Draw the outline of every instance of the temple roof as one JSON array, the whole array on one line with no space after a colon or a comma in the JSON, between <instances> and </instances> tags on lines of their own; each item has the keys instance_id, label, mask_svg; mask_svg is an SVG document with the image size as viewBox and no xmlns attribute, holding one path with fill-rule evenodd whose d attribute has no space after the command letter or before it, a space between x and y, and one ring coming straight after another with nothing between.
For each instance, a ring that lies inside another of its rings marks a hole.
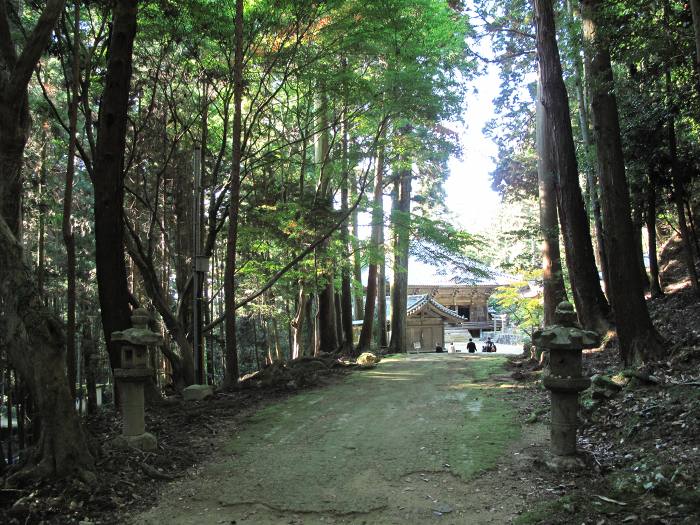
<instances>
[{"instance_id":1,"label":"temple roof","mask_svg":"<svg viewBox=\"0 0 700 525\"><path fill-rule=\"evenodd\" d=\"M409 295L407 303L407 316L412 317L424 312L429 312L437 315L452 323L463 323L469 320L459 315L454 311L440 304L427 294L420 295Z\"/></svg>"},{"instance_id":2,"label":"temple roof","mask_svg":"<svg viewBox=\"0 0 700 525\"><path fill-rule=\"evenodd\" d=\"M418 295L407 295L407 317L413 317L423 313L432 313L433 315L441 317L450 323L457 324L467 322L469 320L459 315L454 311L440 304L427 294L422 294ZM362 325L363 320L354 320L352 324L358 326ZM391 315L389 301L387 301L387 319Z\"/></svg>"}]
</instances>

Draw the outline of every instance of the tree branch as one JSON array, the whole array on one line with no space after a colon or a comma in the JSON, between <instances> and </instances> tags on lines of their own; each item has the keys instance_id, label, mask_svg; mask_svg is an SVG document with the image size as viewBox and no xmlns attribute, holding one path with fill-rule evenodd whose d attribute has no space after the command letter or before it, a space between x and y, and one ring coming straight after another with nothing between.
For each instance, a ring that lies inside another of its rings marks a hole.
<instances>
[{"instance_id":1,"label":"tree branch","mask_svg":"<svg viewBox=\"0 0 700 525\"><path fill-rule=\"evenodd\" d=\"M16 63L6 91L6 96L9 100L20 99L27 88L35 67L48 44L52 31L63 9L66 0L48 0L44 9L26 43Z\"/></svg>"}]
</instances>

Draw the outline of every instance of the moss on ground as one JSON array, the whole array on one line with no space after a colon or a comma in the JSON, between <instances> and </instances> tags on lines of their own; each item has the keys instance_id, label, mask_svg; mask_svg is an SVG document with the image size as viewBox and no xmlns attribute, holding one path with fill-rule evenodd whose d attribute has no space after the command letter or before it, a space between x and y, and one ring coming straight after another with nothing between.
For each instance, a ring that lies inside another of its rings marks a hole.
<instances>
[{"instance_id":1,"label":"moss on ground","mask_svg":"<svg viewBox=\"0 0 700 525\"><path fill-rule=\"evenodd\" d=\"M515 415L501 388L487 379L492 375L503 372L504 358L495 356L463 359L438 355L386 356L375 369L356 372L341 383L331 387L302 393L265 409L251 418L244 431L229 443L227 450L233 458L221 465L221 470L249 472L259 481L239 488L229 497L237 501L248 501L261 491L270 495L271 504L313 510L334 509L340 512L352 512L380 505L386 500L384 485L398 481L413 472L448 472L467 480L494 466L512 441L520 435ZM318 497L319 491L330 494L326 500Z\"/></svg>"}]
</instances>

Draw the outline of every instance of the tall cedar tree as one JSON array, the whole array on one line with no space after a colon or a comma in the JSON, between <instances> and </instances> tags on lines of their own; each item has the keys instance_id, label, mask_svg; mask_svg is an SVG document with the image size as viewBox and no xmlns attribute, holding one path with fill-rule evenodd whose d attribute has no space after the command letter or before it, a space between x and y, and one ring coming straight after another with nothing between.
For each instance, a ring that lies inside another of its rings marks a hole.
<instances>
[{"instance_id":1,"label":"tall cedar tree","mask_svg":"<svg viewBox=\"0 0 700 525\"><path fill-rule=\"evenodd\" d=\"M357 353L368 351L371 345L377 294L378 274L378 258L384 254L379 245L381 237L380 231L383 227L383 210L382 206L383 192L383 181L385 150L384 140L386 127L383 127L377 148L372 217L372 230L369 250L370 254L363 322L358 343Z\"/></svg>"},{"instance_id":2,"label":"tall cedar tree","mask_svg":"<svg viewBox=\"0 0 700 525\"><path fill-rule=\"evenodd\" d=\"M391 339L389 345L391 353L401 353L407 351L407 330L406 321L407 301L410 236L410 208L412 185L412 176L410 164L405 158L401 164L395 178L395 188L393 193L392 216L392 224L394 236L394 254L393 281L391 289Z\"/></svg>"},{"instance_id":3,"label":"tall cedar tree","mask_svg":"<svg viewBox=\"0 0 700 525\"><path fill-rule=\"evenodd\" d=\"M587 215L584 206L578 179L578 167L570 117L567 91L563 80L561 63L557 44L552 0L534 0L536 23L537 52L541 74L542 92L542 103L545 107L550 124L557 171L559 178L558 192L560 220L565 242L567 264L577 311L581 323L587 328L603 333L610 329L609 306L600 287L598 272L595 264Z\"/></svg>"},{"instance_id":4,"label":"tall cedar tree","mask_svg":"<svg viewBox=\"0 0 700 525\"><path fill-rule=\"evenodd\" d=\"M537 170L538 176L540 227L542 238L544 319L545 327L553 324L556 306L566 298L561 261L559 241L559 230L557 206L556 177L552 145L552 137L547 116L539 95L541 83L539 83L536 116Z\"/></svg>"},{"instance_id":5,"label":"tall cedar tree","mask_svg":"<svg viewBox=\"0 0 700 525\"><path fill-rule=\"evenodd\" d=\"M237 347L236 322L235 274L240 200L241 163L242 157L242 102L244 86L243 79L243 14L244 0L236 0L236 7L234 29L234 65L233 70L234 92L234 111L232 135L232 162L229 195L228 225L227 238L224 283L225 320L226 350L226 366L224 382L224 386L231 387L237 384L239 376L238 351Z\"/></svg>"},{"instance_id":6,"label":"tall cedar tree","mask_svg":"<svg viewBox=\"0 0 700 525\"><path fill-rule=\"evenodd\" d=\"M620 345L621 358L625 364L641 362L661 356L663 351L662 341L651 322L644 297L644 291L639 273L630 270L637 267L637 252L631 216L631 207L622 149L617 103L614 93L614 82L608 45L603 38L604 31L600 21L600 0L582 0L581 5L584 33L584 50L588 84L590 94L599 178L601 185L601 202L606 235L610 293Z\"/></svg>"}]
</instances>

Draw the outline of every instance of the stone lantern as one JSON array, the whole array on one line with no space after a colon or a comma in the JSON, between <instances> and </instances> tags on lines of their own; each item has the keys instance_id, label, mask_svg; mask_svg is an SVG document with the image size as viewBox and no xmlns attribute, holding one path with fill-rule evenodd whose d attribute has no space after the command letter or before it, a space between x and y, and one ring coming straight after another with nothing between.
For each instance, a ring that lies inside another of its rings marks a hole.
<instances>
[{"instance_id":1,"label":"stone lantern","mask_svg":"<svg viewBox=\"0 0 700 525\"><path fill-rule=\"evenodd\" d=\"M576 314L572 305L565 300L557 306L555 313L555 324L533 334L533 342L538 348L549 349L550 373L543 378L543 384L551 393L551 444L553 456L546 464L556 470L566 470L580 467L584 464L577 454L576 443L576 435L578 424L579 393L589 387L591 381L586 377L582 377L582 349L597 347L600 343L600 337L597 333L581 329L576 320Z\"/></svg>"},{"instance_id":2,"label":"stone lantern","mask_svg":"<svg viewBox=\"0 0 700 525\"><path fill-rule=\"evenodd\" d=\"M123 420L123 427L120 442L124 444L145 450L155 450L157 443L155 436L145 431L144 406L144 385L152 375L153 371L148 365L148 347L162 343L163 339L161 335L150 330L148 326L151 317L148 311L142 308L137 308L132 313L132 328L122 331L112 332L111 341L122 343L121 350L121 368L114 369L114 376L117 381Z\"/></svg>"}]
</instances>

